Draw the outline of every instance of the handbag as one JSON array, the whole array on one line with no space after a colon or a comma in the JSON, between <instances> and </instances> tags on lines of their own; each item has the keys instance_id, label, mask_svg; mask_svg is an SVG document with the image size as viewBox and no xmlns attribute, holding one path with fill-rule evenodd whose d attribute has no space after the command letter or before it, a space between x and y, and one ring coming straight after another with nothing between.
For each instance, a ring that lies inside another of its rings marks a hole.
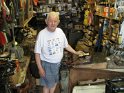
<instances>
[{"instance_id":1,"label":"handbag","mask_svg":"<svg viewBox=\"0 0 124 93\"><path fill-rule=\"evenodd\" d=\"M40 77L39 71L35 60L35 56L33 52L31 52L31 56L29 66L30 73L34 78L39 79Z\"/></svg>"}]
</instances>

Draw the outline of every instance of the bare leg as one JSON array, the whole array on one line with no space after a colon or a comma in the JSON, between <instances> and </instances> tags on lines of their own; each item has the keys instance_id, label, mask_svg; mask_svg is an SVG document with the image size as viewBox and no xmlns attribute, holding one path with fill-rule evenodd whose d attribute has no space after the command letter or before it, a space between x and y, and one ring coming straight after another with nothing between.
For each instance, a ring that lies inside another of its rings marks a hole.
<instances>
[{"instance_id":1,"label":"bare leg","mask_svg":"<svg viewBox=\"0 0 124 93\"><path fill-rule=\"evenodd\" d=\"M56 86L58 84L56 84L50 89L50 93L54 93L54 92L56 88Z\"/></svg>"},{"instance_id":2,"label":"bare leg","mask_svg":"<svg viewBox=\"0 0 124 93\"><path fill-rule=\"evenodd\" d=\"M49 93L50 90L48 89L50 88L44 87L43 88L43 93Z\"/></svg>"}]
</instances>

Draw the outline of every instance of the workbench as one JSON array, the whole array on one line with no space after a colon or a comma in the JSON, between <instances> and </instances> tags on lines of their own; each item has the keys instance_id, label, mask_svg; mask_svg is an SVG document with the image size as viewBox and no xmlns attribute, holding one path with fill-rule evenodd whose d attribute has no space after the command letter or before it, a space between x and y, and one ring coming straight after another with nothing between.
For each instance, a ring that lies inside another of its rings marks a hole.
<instances>
[{"instance_id":1,"label":"workbench","mask_svg":"<svg viewBox=\"0 0 124 93\"><path fill-rule=\"evenodd\" d=\"M104 68L106 64L107 63L100 63L96 64L93 64L85 65L81 67L82 66L78 67L74 67L69 70L70 71L69 76L69 93L72 93L72 90L75 85L77 85L78 82L81 81L93 80L94 81L98 79L110 79L118 77L124 77L124 69L110 69Z\"/></svg>"},{"instance_id":2,"label":"workbench","mask_svg":"<svg viewBox=\"0 0 124 93\"><path fill-rule=\"evenodd\" d=\"M29 83L29 78L30 80L29 76L30 74L28 68L30 61L30 57L26 56L24 56L24 58L23 62L19 62L19 68L18 69L16 68L14 73L15 74L11 76L10 79L12 88L16 89L18 92L19 93L26 93L26 92L29 88L30 84Z\"/></svg>"}]
</instances>

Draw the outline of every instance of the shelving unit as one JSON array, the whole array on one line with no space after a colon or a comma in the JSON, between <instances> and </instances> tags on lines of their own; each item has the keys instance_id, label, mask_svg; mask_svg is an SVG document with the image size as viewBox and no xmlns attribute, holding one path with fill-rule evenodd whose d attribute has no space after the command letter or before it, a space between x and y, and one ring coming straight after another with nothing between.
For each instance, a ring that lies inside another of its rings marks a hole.
<instances>
[{"instance_id":1,"label":"shelving unit","mask_svg":"<svg viewBox=\"0 0 124 93\"><path fill-rule=\"evenodd\" d=\"M116 14L117 12L114 6L115 2L115 0L110 0L109 2L109 0L106 2L99 2L96 6L96 11L95 16L100 17L97 19L102 19L104 23L106 19L108 22L107 32L108 31L107 33L109 34L109 38L107 38L111 40L112 39L112 35L115 33L116 33L115 37L116 35L115 39L116 37L115 42L118 43L118 39L117 41L118 37L118 35L117 35L119 32L119 27L121 19L120 17L116 17ZM115 29L116 31L117 32L114 31Z\"/></svg>"},{"instance_id":2,"label":"shelving unit","mask_svg":"<svg viewBox=\"0 0 124 93\"><path fill-rule=\"evenodd\" d=\"M115 4L116 0L103 0L106 2L96 1L95 2L91 4L92 3L87 3L84 5L86 9L86 10L83 12L88 14L84 15L87 17L87 20L90 13L90 10L93 14L93 20L91 24L90 25L86 19L86 23L84 22L83 26L84 38L79 41L78 40L78 45L76 46L77 48L75 49L80 50L84 50L84 51L86 50L91 52L90 48L91 49L93 49L95 51L102 52L103 48L106 52L106 57L108 54L107 52L111 52L110 51L111 46L118 46L119 42L118 43L119 39L119 32L122 19L123 14L120 16L119 14L118 16L116 15L117 11L116 7L115 9ZM87 42L85 45L84 43L87 41ZM85 19L84 20L85 22ZM88 45L89 44L91 45Z\"/></svg>"}]
</instances>

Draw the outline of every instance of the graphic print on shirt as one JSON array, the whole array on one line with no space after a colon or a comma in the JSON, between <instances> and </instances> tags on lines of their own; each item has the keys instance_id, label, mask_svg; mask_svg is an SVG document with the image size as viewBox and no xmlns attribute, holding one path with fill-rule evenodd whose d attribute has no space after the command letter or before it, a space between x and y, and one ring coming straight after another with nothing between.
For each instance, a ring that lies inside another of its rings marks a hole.
<instances>
[{"instance_id":1,"label":"graphic print on shirt","mask_svg":"<svg viewBox=\"0 0 124 93\"><path fill-rule=\"evenodd\" d=\"M52 55L57 54L61 52L62 52L62 48L61 43L59 38L54 38L52 39L51 39L47 41L48 45L48 49L49 55Z\"/></svg>"}]
</instances>

